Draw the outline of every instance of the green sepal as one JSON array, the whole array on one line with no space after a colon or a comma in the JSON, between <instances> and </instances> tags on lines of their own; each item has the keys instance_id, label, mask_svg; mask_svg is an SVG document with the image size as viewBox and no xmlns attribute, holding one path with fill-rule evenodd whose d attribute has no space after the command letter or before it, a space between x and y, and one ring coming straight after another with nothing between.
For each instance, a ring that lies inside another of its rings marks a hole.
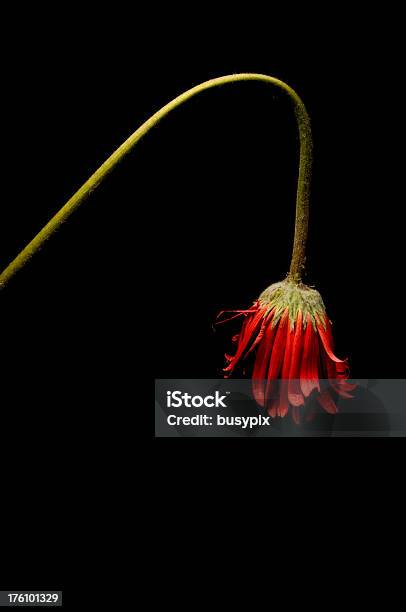
<instances>
[{"instance_id":1,"label":"green sepal","mask_svg":"<svg viewBox=\"0 0 406 612\"><path fill-rule=\"evenodd\" d=\"M288 279L287 280L273 284L263 291L259 298L259 303L266 308L266 316L273 310L274 314L272 324L274 326L278 323L287 308L291 329L293 329L298 316L300 310L303 316L303 325L306 329L307 321L307 315L309 315L313 328L316 330L316 317L326 328L325 319L326 313L324 304L320 294L318 291L301 283L297 283Z\"/></svg>"}]
</instances>

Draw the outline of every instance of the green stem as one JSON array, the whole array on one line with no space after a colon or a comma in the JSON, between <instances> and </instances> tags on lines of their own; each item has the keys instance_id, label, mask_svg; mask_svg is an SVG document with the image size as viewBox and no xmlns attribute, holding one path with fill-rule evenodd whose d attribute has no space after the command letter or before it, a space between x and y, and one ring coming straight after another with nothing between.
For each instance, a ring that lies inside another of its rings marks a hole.
<instances>
[{"instance_id":1,"label":"green stem","mask_svg":"<svg viewBox=\"0 0 406 612\"><path fill-rule=\"evenodd\" d=\"M61 225L86 199L92 192L124 157L129 153L142 137L172 110L202 91L229 83L243 81L262 81L279 87L288 94L293 104L299 132L300 146L299 174L297 192L295 230L293 250L290 271L288 277L295 282L300 282L301 274L305 259L305 248L308 224L308 209L312 156L312 138L309 118L303 103L295 91L282 81L266 75L252 73L243 73L224 76L209 80L194 87L180 95L166 105L153 115L134 132L99 168L82 186L5 269L0 275L0 288L4 286L27 262L42 246L45 242Z\"/></svg>"}]
</instances>

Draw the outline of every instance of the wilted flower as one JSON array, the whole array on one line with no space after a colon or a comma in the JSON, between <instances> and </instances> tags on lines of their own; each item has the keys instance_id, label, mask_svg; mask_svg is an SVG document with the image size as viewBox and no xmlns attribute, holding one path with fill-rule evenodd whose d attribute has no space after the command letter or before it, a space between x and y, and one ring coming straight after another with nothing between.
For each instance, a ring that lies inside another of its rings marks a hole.
<instances>
[{"instance_id":1,"label":"wilted flower","mask_svg":"<svg viewBox=\"0 0 406 612\"><path fill-rule=\"evenodd\" d=\"M287 415L291 406L294 421L299 423L301 409L305 404L305 399L315 392L318 401L325 411L332 414L337 412L336 404L332 396L332 390L342 397L352 397L349 392L356 386L348 382L348 361L337 358L333 352L333 342L331 324L327 316L321 296L316 290L300 283L288 279L282 282L273 284L265 290L248 310L229 311L232 315L227 319L221 319L226 312L219 313L220 323L241 316L245 317L241 332L233 338L236 345L235 355L225 355L228 363L224 370L227 378L253 353L254 359L252 374L252 382L253 394L258 404L266 408L271 417ZM321 388L321 379L328 379L328 388Z\"/></svg>"}]
</instances>

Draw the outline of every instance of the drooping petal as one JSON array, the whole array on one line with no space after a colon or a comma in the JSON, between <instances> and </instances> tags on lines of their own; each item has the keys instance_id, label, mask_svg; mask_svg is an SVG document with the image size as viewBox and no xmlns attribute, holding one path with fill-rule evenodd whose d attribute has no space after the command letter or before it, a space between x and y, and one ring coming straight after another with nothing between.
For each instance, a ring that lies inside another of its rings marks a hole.
<instances>
[{"instance_id":1,"label":"drooping petal","mask_svg":"<svg viewBox=\"0 0 406 612\"><path fill-rule=\"evenodd\" d=\"M331 348L334 352L334 341L331 322L327 315L325 313L324 320L326 332L326 334Z\"/></svg>"},{"instance_id":2,"label":"drooping petal","mask_svg":"<svg viewBox=\"0 0 406 612\"><path fill-rule=\"evenodd\" d=\"M296 322L295 335L293 343L291 365L289 374L288 395L289 403L293 406L299 406L304 404L304 398L300 386L300 376L301 360L303 348L303 316L301 310L299 310Z\"/></svg>"},{"instance_id":3,"label":"drooping petal","mask_svg":"<svg viewBox=\"0 0 406 612\"><path fill-rule=\"evenodd\" d=\"M347 382L349 371L347 361L338 359L332 352L333 346L333 338L331 324L327 316L324 318L326 329L318 322L318 330L323 349L323 364L326 371L331 386L340 396L348 399L353 397L349 392L355 389L357 385Z\"/></svg>"},{"instance_id":4,"label":"drooping petal","mask_svg":"<svg viewBox=\"0 0 406 612\"><path fill-rule=\"evenodd\" d=\"M279 400L277 399L272 399L269 404L267 410L268 414L273 418L275 418L277 416L277 412L279 403Z\"/></svg>"},{"instance_id":5,"label":"drooping petal","mask_svg":"<svg viewBox=\"0 0 406 612\"><path fill-rule=\"evenodd\" d=\"M261 341L264 335L266 329L268 325L269 321L271 321L273 317L273 313L274 311L273 310L268 313L265 312L261 326L261 327L257 336L255 340L250 347L247 352L246 355L247 356L254 350Z\"/></svg>"},{"instance_id":6,"label":"drooping petal","mask_svg":"<svg viewBox=\"0 0 406 612\"><path fill-rule=\"evenodd\" d=\"M341 391L350 392L348 391L353 391L357 388L357 384L355 383L350 383L345 379L340 378L340 379L335 380L334 383Z\"/></svg>"},{"instance_id":7,"label":"drooping petal","mask_svg":"<svg viewBox=\"0 0 406 612\"><path fill-rule=\"evenodd\" d=\"M300 411L299 407L294 405L292 409L292 415L293 419L296 424L300 424Z\"/></svg>"},{"instance_id":8,"label":"drooping petal","mask_svg":"<svg viewBox=\"0 0 406 612\"><path fill-rule=\"evenodd\" d=\"M307 323L305 332L301 367L300 376L300 383L301 389L305 397L308 397L314 389L320 390L318 365L319 353L316 334L313 328L310 316L311 315L307 314Z\"/></svg>"},{"instance_id":9,"label":"drooping petal","mask_svg":"<svg viewBox=\"0 0 406 612\"><path fill-rule=\"evenodd\" d=\"M258 308L258 301L255 301L251 308L247 309L237 310L226 310L220 311L216 317L216 326L230 321L240 316L245 315L245 316L252 313L256 312ZM228 318L219 321L220 317L225 314L229 314L230 313L237 313Z\"/></svg>"},{"instance_id":10,"label":"drooping petal","mask_svg":"<svg viewBox=\"0 0 406 612\"><path fill-rule=\"evenodd\" d=\"M278 415L284 418L287 414L289 409L288 391L289 377L292 359L292 352L295 335L295 330L291 328L290 322L288 317L287 326L287 332L285 352L283 361L281 379L282 377L279 393L279 402Z\"/></svg>"},{"instance_id":11,"label":"drooping petal","mask_svg":"<svg viewBox=\"0 0 406 612\"><path fill-rule=\"evenodd\" d=\"M349 393L349 392L342 388L340 381L330 381L330 385L331 387L337 394L346 399L352 399L354 396ZM356 385L353 386L356 387Z\"/></svg>"},{"instance_id":12,"label":"drooping petal","mask_svg":"<svg viewBox=\"0 0 406 612\"><path fill-rule=\"evenodd\" d=\"M268 403L269 396L271 392L274 382L278 377L282 366L285 350L286 339L288 327L288 309L285 310L279 322L277 331L275 337L273 348L270 358L267 380L265 398L265 402Z\"/></svg>"},{"instance_id":13,"label":"drooping petal","mask_svg":"<svg viewBox=\"0 0 406 612\"><path fill-rule=\"evenodd\" d=\"M264 309L258 308L256 312L249 315L243 325L240 336L236 354L235 355L230 362L229 365L224 368L224 372L231 373L243 355L255 335L264 314Z\"/></svg>"},{"instance_id":14,"label":"drooping petal","mask_svg":"<svg viewBox=\"0 0 406 612\"><path fill-rule=\"evenodd\" d=\"M325 351L325 350L321 339L319 335L319 342L321 361L321 365L323 376L329 380L329 384L335 383L340 381L345 383L345 379L340 373L337 369L337 363L331 360Z\"/></svg>"},{"instance_id":15,"label":"drooping petal","mask_svg":"<svg viewBox=\"0 0 406 612\"><path fill-rule=\"evenodd\" d=\"M331 360L338 364L346 364L345 360L340 359L335 356L333 352L332 343L332 335L331 330L329 327L330 324L326 316L326 331L317 316L316 318L317 326L317 330L320 336L325 351Z\"/></svg>"},{"instance_id":16,"label":"drooping petal","mask_svg":"<svg viewBox=\"0 0 406 612\"><path fill-rule=\"evenodd\" d=\"M311 345L311 338L312 334L310 317L307 314L306 327L303 342L303 347L301 363L300 374L301 387L303 392L304 392L302 384L302 381L307 380L307 376L308 364L310 359Z\"/></svg>"},{"instance_id":17,"label":"drooping petal","mask_svg":"<svg viewBox=\"0 0 406 612\"><path fill-rule=\"evenodd\" d=\"M330 414L336 414L338 411L337 407L330 394L328 390L324 390L319 394L317 396L317 400L324 410Z\"/></svg>"},{"instance_id":18,"label":"drooping petal","mask_svg":"<svg viewBox=\"0 0 406 612\"><path fill-rule=\"evenodd\" d=\"M227 318L220 320L221 321L216 320L216 321L215 325L219 325L230 322L231 321L241 316L248 314L247 311L238 311L238 314L235 314ZM218 319L220 316L226 312L235 312L233 311L223 311L218 314L216 319Z\"/></svg>"},{"instance_id":19,"label":"drooping petal","mask_svg":"<svg viewBox=\"0 0 406 612\"><path fill-rule=\"evenodd\" d=\"M313 404L307 409L305 418L306 422L312 422L314 419L316 414L316 410L314 405Z\"/></svg>"},{"instance_id":20,"label":"drooping petal","mask_svg":"<svg viewBox=\"0 0 406 612\"><path fill-rule=\"evenodd\" d=\"M343 373L343 371L337 370L337 365L341 366L343 364L338 364L329 357L326 353L320 336L319 337L320 351L323 374L328 380L331 388L343 398L350 399L353 397L349 392L354 390L357 385L350 383L346 380L347 376L347 372Z\"/></svg>"},{"instance_id":21,"label":"drooping petal","mask_svg":"<svg viewBox=\"0 0 406 612\"><path fill-rule=\"evenodd\" d=\"M312 366L311 375L314 382L314 388L320 390L320 379L323 375L320 366L320 355L319 340L315 332L313 335L313 347Z\"/></svg>"},{"instance_id":22,"label":"drooping petal","mask_svg":"<svg viewBox=\"0 0 406 612\"><path fill-rule=\"evenodd\" d=\"M253 394L255 399L259 405L264 406L265 404L265 397L266 381L270 358L273 347L273 343L277 328L276 326L272 326L272 321L273 317L271 316L267 322L267 325L261 342L258 349L254 365L252 377L252 384Z\"/></svg>"}]
</instances>

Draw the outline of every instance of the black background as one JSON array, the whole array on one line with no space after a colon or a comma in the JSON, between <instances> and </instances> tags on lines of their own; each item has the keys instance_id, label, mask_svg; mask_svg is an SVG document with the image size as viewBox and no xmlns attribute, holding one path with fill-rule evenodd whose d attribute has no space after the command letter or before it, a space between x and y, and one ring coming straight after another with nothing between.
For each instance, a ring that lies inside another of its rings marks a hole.
<instances>
[{"instance_id":1,"label":"black background","mask_svg":"<svg viewBox=\"0 0 406 612\"><path fill-rule=\"evenodd\" d=\"M144 471L140 460L131 472L134 445L140 438L141 420L149 422L150 402L138 399L154 377L219 377L232 329L213 332L212 324L219 309L247 307L268 284L282 279L288 270L292 243L298 149L296 130L290 106L284 95L263 84L243 83L204 93L168 116L138 147L2 293L2 393L3 469L14 495L25 500L23 504L4 503L10 535L31 544L7 564L11 576L36 576L52 588L74 583L92 565L91 556L117 537L118 526L97 522L109 501L125 505ZM262 72L284 79L302 96L313 122L315 158L306 280L321 292L335 330L337 354L350 358L352 376L362 378L403 377L401 308L399 296L403 262L400 215L403 203L400 104L395 84L400 66L396 33L384 26L323 15L323 25L307 31L300 18L279 20L260 13L224 25L215 15L188 15L185 22L168 17L105 15L106 23L63 11L57 15L24 14L24 22L11 20L12 42L8 45L4 73L3 149L0 260L6 265L106 157L153 112L181 92L206 79L234 72Z\"/></svg>"}]
</instances>

